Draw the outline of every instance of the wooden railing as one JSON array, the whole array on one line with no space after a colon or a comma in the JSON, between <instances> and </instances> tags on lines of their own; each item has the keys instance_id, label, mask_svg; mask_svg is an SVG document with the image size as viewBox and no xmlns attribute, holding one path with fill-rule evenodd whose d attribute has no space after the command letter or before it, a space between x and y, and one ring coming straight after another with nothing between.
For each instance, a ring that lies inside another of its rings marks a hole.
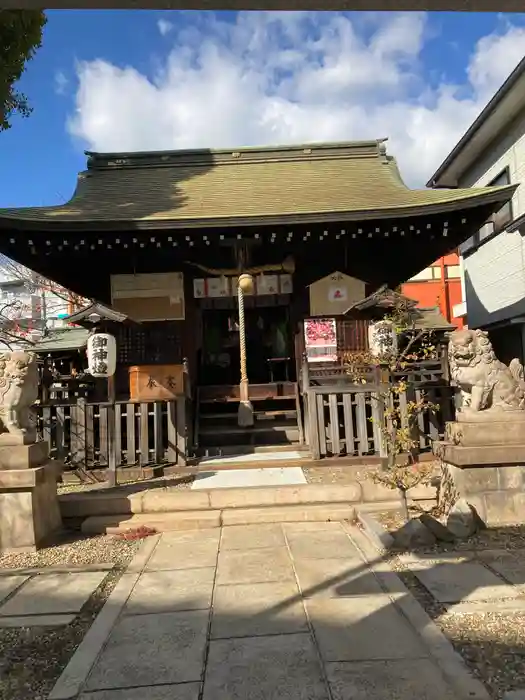
<instances>
[{"instance_id":1,"label":"wooden railing","mask_svg":"<svg viewBox=\"0 0 525 700\"><path fill-rule=\"evenodd\" d=\"M108 467L112 469L123 466L142 466L167 462L182 465L186 464L191 443L191 437L189 433L188 398L182 395L173 401L96 403L90 403L81 398L74 404L57 404L36 406L38 432L41 438L49 443L51 458L62 460L72 469L82 467L89 468Z\"/></svg>"},{"instance_id":2,"label":"wooden railing","mask_svg":"<svg viewBox=\"0 0 525 700\"><path fill-rule=\"evenodd\" d=\"M311 370L303 364L301 383L305 417L305 429L306 439L314 459L330 456L385 456L382 432L385 398L389 393L389 387L397 385L402 378L406 383L407 389L398 396L401 420L408 418L407 406L410 401L419 401L424 395L427 401L437 406L437 410L424 412L418 415L414 435L417 445L415 451L430 451L433 440L443 437L446 422L454 419L454 390L443 377L443 370L440 361L426 361L411 366L402 372L393 373L377 367L367 368L361 383L353 383L350 375L341 367L322 368Z\"/></svg>"}]
</instances>

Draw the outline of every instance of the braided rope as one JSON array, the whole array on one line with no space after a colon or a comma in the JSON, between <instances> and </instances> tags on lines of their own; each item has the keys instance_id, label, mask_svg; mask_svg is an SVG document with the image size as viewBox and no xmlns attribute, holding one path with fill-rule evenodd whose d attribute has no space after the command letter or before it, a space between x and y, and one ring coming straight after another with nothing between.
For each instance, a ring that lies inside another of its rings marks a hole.
<instances>
[{"instance_id":1,"label":"braided rope","mask_svg":"<svg viewBox=\"0 0 525 700\"><path fill-rule=\"evenodd\" d=\"M247 373L246 354L245 320L244 307L244 294L240 285L238 285L239 329L240 355L240 365L241 383L247 383L248 381Z\"/></svg>"}]
</instances>

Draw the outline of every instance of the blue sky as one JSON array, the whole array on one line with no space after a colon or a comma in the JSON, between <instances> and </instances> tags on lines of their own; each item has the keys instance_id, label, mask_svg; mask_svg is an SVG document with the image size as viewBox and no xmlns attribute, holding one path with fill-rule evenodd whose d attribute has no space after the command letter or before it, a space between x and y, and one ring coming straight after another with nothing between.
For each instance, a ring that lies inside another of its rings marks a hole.
<instances>
[{"instance_id":1,"label":"blue sky","mask_svg":"<svg viewBox=\"0 0 525 700\"><path fill-rule=\"evenodd\" d=\"M73 192L77 172L85 168L84 150L140 150L187 147L221 147L307 141L390 137L389 151L397 156L408 184L421 186L525 52L525 15L443 13L403 15L399 13L224 13L140 11L76 11L49 11L42 48L29 65L19 86L28 96L35 112L27 119L14 118L12 130L0 134L0 206L41 206L67 201Z\"/></svg>"}]
</instances>

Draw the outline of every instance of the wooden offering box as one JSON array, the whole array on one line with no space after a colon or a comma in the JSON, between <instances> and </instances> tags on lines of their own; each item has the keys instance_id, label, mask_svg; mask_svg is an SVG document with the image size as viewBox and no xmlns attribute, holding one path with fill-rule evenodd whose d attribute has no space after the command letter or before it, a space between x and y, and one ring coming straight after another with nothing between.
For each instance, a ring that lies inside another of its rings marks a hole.
<instances>
[{"instance_id":1,"label":"wooden offering box","mask_svg":"<svg viewBox=\"0 0 525 700\"><path fill-rule=\"evenodd\" d=\"M184 393L184 373L183 364L178 365L155 365L135 366L129 367L129 375L130 397L130 401L144 401L171 400Z\"/></svg>"}]
</instances>

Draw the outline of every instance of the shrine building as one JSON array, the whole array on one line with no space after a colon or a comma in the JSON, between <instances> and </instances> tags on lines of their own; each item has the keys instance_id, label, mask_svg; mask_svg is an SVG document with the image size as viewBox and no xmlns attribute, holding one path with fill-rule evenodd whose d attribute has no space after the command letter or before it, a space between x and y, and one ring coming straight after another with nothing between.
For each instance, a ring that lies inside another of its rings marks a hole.
<instances>
[{"instance_id":1,"label":"shrine building","mask_svg":"<svg viewBox=\"0 0 525 700\"><path fill-rule=\"evenodd\" d=\"M381 287L394 288L463 242L512 197L515 186L456 189L408 189L403 181L394 158L387 153L385 140L276 147L124 153L87 153L87 168L80 175L71 201L58 206L0 209L0 252L111 311L107 320L117 340L118 359L114 385L116 403L168 401L183 392L187 403L188 453L202 445L212 448L231 431L230 443L256 442L257 430L270 445L281 425L299 430L299 440L305 442L306 409L301 405L301 377L305 363L340 363L343 354L367 345L363 319L344 313ZM235 420L240 399L241 359L244 354L249 399L254 405L255 425L241 428ZM239 328L239 276L249 277L243 293L243 328ZM183 391L173 378L183 370L186 384Z\"/></svg>"}]
</instances>

